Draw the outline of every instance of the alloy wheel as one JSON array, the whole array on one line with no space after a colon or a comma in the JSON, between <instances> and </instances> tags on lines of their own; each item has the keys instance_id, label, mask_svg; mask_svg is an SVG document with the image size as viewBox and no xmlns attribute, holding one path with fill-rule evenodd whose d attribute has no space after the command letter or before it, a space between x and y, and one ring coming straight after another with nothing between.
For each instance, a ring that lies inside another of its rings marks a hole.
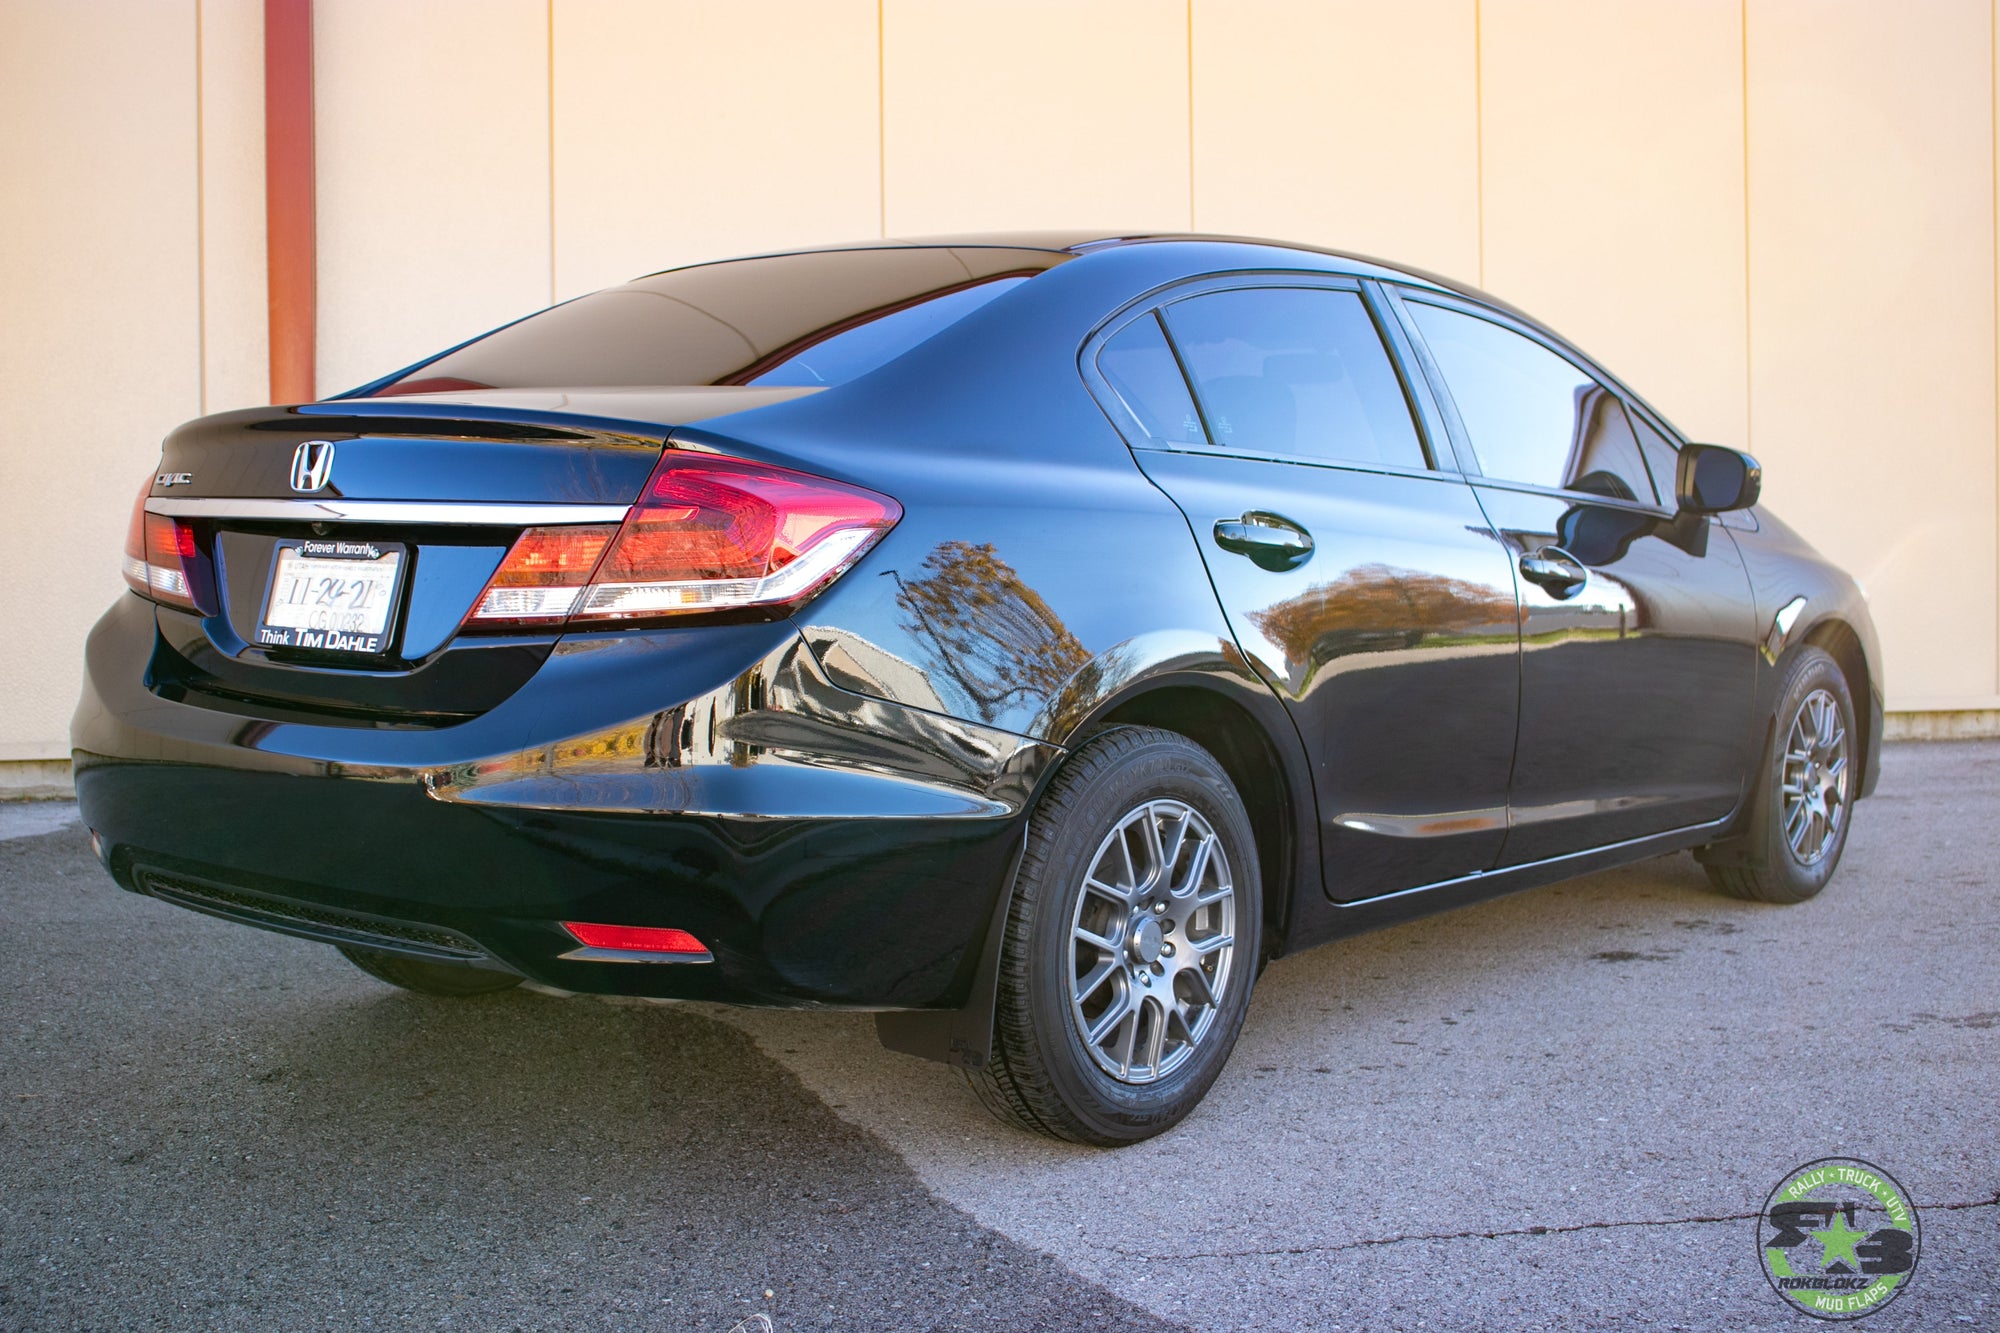
<instances>
[{"instance_id":1,"label":"alloy wheel","mask_svg":"<svg viewBox=\"0 0 2000 1333\"><path fill-rule=\"evenodd\" d=\"M1790 725L1781 775L1784 833L1793 856L1801 866L1813 866L1836 846L1848 808L1849 756L1848 735L1838 702L1827 689L1815 689L1803 699Z\"/></svg>"},{"instance_id":2,"label":"alloy wheel","mask_svg":"<svg viewBox=\"0 0 2000 1333\"><path fill-rule=\"evenodd\" d=\"M1213 827L1197 810L1179 800L1149 800L1125 814L1099 844L1078 895L1071 928L1068 996L1074 1027L1099 1068L1123 1083L1146 1084L1169 1075L1189 1059L1214 1025L1235 957L1236 892L1226 851Z\"/></svg>"}]
</instances>

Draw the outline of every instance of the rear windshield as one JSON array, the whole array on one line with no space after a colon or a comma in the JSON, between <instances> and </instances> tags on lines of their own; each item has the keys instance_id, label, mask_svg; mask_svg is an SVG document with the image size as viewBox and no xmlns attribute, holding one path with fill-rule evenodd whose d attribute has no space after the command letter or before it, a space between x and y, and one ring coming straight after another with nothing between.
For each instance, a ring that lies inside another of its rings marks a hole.
<instances>
[{"instance_id":1,"label":"rear windshield","mask_svg":"<svg viewBox=\"0 0 2000 1333\"><path fill-rule=\"evenodd\" d=\"M501 329L373 390L374 396L489 388L742 385L822 386L841 383L881 366L1067 256L1057 252L993 247L924 247L811 252L723 262L674 270L585 296Z\"/></svg>"}]
</instances>

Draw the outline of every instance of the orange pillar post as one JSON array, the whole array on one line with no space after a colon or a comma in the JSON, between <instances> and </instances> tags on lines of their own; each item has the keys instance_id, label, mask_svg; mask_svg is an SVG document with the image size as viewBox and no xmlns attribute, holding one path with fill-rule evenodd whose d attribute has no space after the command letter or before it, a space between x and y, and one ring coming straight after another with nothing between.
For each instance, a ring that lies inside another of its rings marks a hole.
<instances>
[{"instance_id":1,"label":"orange pillar post","mask_svg":"<svg viewBox=\"0 0 2000 1333\"><path fill-rule=\"evenodd\" d=\"M312 57L312 0L264 0L269 356L270 392L273 403L310 402L315 396L316 274L314 133Z\"/></svg>"}]
</instances>

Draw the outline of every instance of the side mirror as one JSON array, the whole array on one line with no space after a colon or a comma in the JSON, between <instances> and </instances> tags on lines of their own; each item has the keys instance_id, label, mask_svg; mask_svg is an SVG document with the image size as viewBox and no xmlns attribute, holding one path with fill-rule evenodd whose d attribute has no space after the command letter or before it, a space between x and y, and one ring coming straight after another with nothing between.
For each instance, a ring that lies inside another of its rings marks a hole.
<instances>
[{"instance_id":1,"label":"side mirror","mask_svg":"<svg viewBox=\"0 0 2000 1333\"><path fill-rule=\"evenodd\" d=\"M1709 514L1749 508L1757 503L1761 492L1761 467L1751 455L1722 446L1690 443L1680 451L1677 467L1676 488L1677 508L1683 512Z\"/></svg>"}]
</instances>

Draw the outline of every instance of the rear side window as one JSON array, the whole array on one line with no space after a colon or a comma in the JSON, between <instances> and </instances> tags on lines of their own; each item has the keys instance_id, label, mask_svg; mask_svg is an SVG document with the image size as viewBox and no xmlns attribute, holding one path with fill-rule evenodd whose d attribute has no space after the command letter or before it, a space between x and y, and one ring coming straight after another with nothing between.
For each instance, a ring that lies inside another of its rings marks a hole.
<instances>
[{"instance_id":1,"label":"rear side window","mask_svg":"<svg viewBox=\"0 0 2000 1333\"><path fill-rule=\"evenodd\" d=\"M1154 313L1133 321L1101 347L1096 360L1099 371L1113 390L1126 417L1125 425L1151 444L1162 447L1206 444L1199 417L1181 370Z\"/></svg>"},{"instance_id":2,"label":"rear side window","mask_svg":"<svg viewBox=\"0 0 2000 1333\"><path fill-rule=\"evenodd\" d=\"M1492 321L1415 300L1407 304L1445 381L1482 472L1492 478L1651 504L1656 500L1633 426L1618 397L1575 365L1538 342Z\"/></svg>"},{"instance_id":3,"label":"rear side window","mask_svg":"<svg viewBox=\"0 0 2000 1333\"><path fill-rule=\"evenodd\" d=\"M721 262L674 270L579 298L488 334L375 390L375 396L486 388L742 385L832 385L876 369L1068 256L1061 253L1000 247L915 247L814 252Z\"/></svg>"},{"instance_id":4,"label":"rear side window","mask_svg":"<svg viewBox=\"0 0 2000 1333\"><path fill-rule=\"evenodd\" d=\"M1215 444L1227 447L1320 460L1423 468L1426 462L1405 395L1372 318L1358 293L1329 289L1276 287L1220 291L1190 297L1167 307L1165 318L1197 391Z\"/></svg>"}]
</instances>

